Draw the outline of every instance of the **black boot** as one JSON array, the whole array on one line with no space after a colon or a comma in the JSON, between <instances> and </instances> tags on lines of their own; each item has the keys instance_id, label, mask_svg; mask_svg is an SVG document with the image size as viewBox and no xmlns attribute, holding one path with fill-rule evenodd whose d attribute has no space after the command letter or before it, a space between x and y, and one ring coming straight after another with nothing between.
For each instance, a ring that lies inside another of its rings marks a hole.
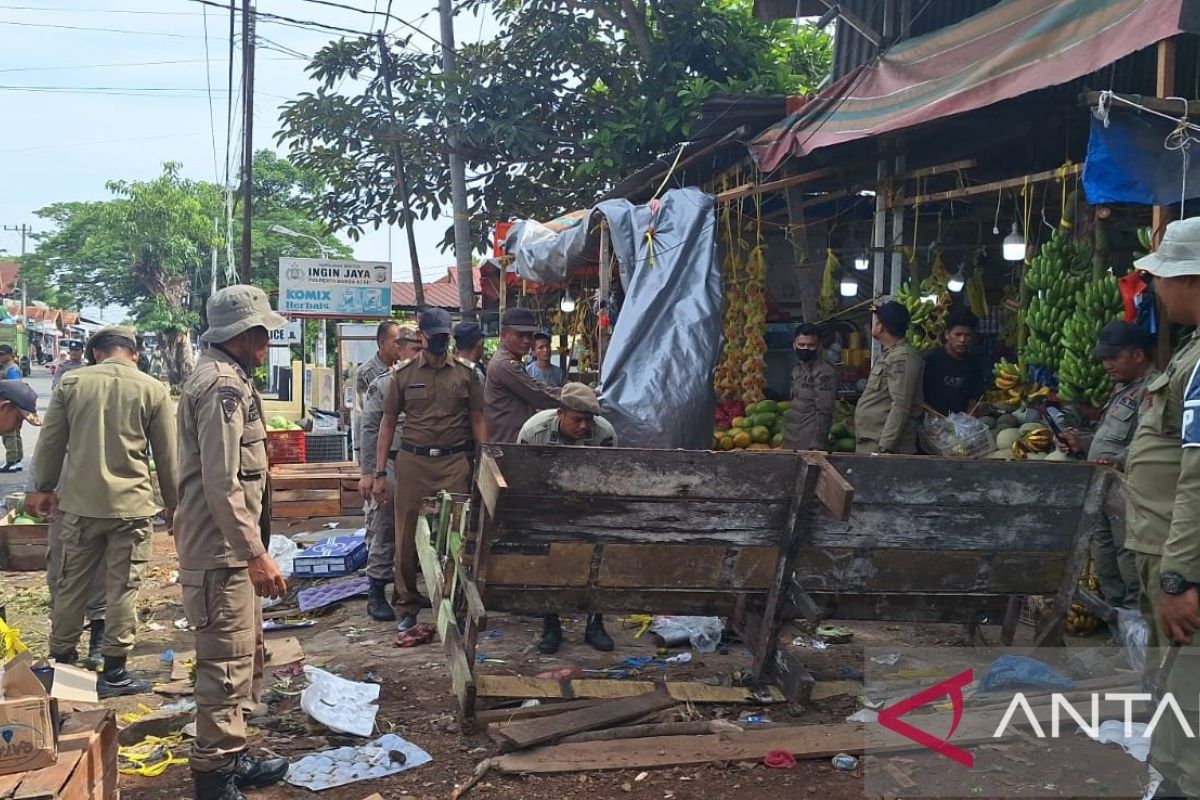
<instances>
[{"instance_id":1,"label":"black boot","mask_svg":"<svg viewBox=\"0 0 1200 800\"><path fill-rule=\"evenodd\" d=\"M100 699L145 693L151 690L153 684L149 681L135 677L126 670L126 657L120 657L104 656L104 670L97 683L97 692Z\"/></svg>"},{"instance_id":2,"label":"black boot","mask_svg":"<svg viewBox=\"0 0 1200 800\"><path fill-rule=\"evenodd\" d=\"M382 580L370 579L367 608L369 616L373 619L381 621L394 621L396 618L394 610L386 598L386 582Z\"/></svg>"},{"instance_id":3,"label":"black boot","mask_svg":"<svg viewBox=\"0 0 1200 800\"><path fill-rule=\"evenodd\" d=\"M194 791L195 800L245 800L245 797L238 788L233 771L227 769L210 772L201 772L193 771Z\"/></svg>"},{"instance_id":4,"label":"black boot","mask_svg":"<svg viewBox=\"0 0 1200 800\"><path fill-rule=\"evenodd\" d=\"M99 671L103 664L102 648L105 630L105 619L99 619L91 621L88 653L86 663L88 670Z\"/></svg>"},{"instance_id":5,"label":"black boot","mask_svg":"<svg viewBox=\"0 0 1200 800\"><path fill-rule=\"evenodd\" d=\"M614 648L614 641L604 628L602 614L589 615L585 635L585 642L591 644L595 649L605 652L611 652Z\"/></svg>"},{"instance_id":6,"label":"black boot","mask_svg":"<svg viewBox=\"0 0 1200 800\"><path fill-rule=\"evenodd\" d=\"M235 755L233 770L234 780L238 788L260 788L272 785L283 779L289 769L289 762L283 758L255 758L245 752Z\"/></svg>"},{"instance_id":7,"label":"black boot","mask_svg":"<svg viewBox=\"0 0 1200 800\"><path fill-rule=\"evenodd\" d=\"M555 654L559 649L563 640L563 634L560 620L557 614L550 614L543 617L543 632L536 648L543 654Z\"/></svg>"},{"instance_id":8,"label":"black boot","mask_svg":"<svg viewBox=\"0 0 1200 800\"><path fill-rule=\"evenodd\" d=\"M52 654L51 657L54 661L56 663L72 666L77 663L78 658L76 650L73 649L61 654Z\"/></svg>"}]
</instances>

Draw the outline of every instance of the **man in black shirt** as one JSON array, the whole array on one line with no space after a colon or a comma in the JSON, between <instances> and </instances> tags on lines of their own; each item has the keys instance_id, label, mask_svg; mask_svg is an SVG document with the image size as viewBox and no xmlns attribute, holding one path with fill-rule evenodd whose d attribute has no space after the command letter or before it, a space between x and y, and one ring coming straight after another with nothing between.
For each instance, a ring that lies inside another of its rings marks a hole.
<instances>
[{"instance_id":1,"label":"man in black shirt","mask_svg":"<svg viewBox=\"0 0 1200 800\"><path fill-rule=\"evenodd\" d=\"M944 335L944 346L925 355L924 385L924 396L926 404L944 415L956 412L969 412L982 397L987 387L983 366L978 358L970 352L978 324L978 318L967 309L957 309L949 314Z\"/></svg>"}]
</instances>

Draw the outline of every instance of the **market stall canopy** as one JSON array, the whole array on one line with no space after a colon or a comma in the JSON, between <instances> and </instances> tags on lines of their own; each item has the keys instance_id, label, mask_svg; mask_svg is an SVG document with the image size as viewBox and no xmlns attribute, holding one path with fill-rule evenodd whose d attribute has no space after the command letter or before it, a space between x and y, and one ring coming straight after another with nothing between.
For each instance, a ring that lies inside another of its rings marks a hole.
<instances>
[{"instance_id":1,"label":"market stall canopy","mask_svg":"<svg viewBox=\"0 0 1200 800\"><path fill-rule=\"evenodd\" d=\"M900 42L878 58L844 76L801 109L761 134L749 147L761 170L774 171L788 156L804 156L822 148L894 132L985 107L1033 91L1068 82L1094 72L1130 54L1178 34L1200 31L1200 12L1191 0L1009 0L959 23L927 35Z\"/></svg>"}]
</instances>

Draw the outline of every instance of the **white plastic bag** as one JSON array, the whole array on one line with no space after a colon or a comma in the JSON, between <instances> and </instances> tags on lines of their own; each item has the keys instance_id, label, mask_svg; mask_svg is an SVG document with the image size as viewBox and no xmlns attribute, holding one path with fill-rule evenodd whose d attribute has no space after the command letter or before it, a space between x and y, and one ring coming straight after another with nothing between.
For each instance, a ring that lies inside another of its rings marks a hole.
<instances>
[{"instance_id":1,"label":"white plastic bag","mask_svg":"<svg viewBox=\"0 0 1200 800\"><path fill-rule=\"evenodd\" d=\"M274 533L269 540L268 553L276 563L284 579L292 577L294 567L294 560L300 549L290 538ZM262 609L268 609L283 602L284 598L264 598L262 602Z\"/></svg>"},{"instance_id":2,"label":"white plastic bag","mask_svg":"<svg viewBox=\"0 0 1200 800\"><path fill-rule=\"evenodd\" d=\"M1140 611L1135 609L1117 608L1117 637L1124 650L1128 662L1131 669L1136 672L1141 673L1144 669L1149 636L1149 629Z\"/></svg>"},{"instance_id":3,"label":"white plastic bag","mask_svg":"<svg viewBox=\"0 0 1200 800\"><path fill-rule=\"evenodd\" d=\"M302 709L313 718L335 731L365 737L373 734L380 689L380 685L351 681L314 667L305 665L304 671L311 684L302 692L300 701Z\"/></svg>"},{"instance_id":4,"label":"white plastic bag","mask_svg":"<svg viewBox=\"0 0 1200 800\"><path fill-rule=\"evenodd\" d=\"M666 644L679 643L686 640L700 653L711 654L717 650L723 631L723 623L719 617L680 616L658 616L653 619L650 630L661 638Z\"/></svg>"}]
</instances>

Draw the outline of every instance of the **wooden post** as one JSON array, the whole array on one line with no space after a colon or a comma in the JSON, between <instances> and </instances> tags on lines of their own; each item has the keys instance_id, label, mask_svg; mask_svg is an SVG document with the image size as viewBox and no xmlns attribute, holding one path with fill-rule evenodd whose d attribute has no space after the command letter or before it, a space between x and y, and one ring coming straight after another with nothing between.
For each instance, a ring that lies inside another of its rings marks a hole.
<instances>
[{"instance_id":1,"label":"wooden post","mask_svg":"<svg viewBox=\"0 0 1200 800\"><path fill-rule=\"evenodd\" d=\"M890 187L888 172L888 160L882 156L877 163L877 174L874 221L872 241L873 298L877 298L884 293L884 270L885 266L887 193ZM881 349L878 340L872 339L871 343L872 363L879 354Z\"/></svg>"},{"instance_id":2,"label":"wooden post","mask_svg":"<svg viewBox=\"0 0 1200 800\"><path fill-rule=\"evenodd\" d=\"M1160 98L1172 96L1175 92L1176 41L1172 38L1159 42L1157 49L1157 64L1156 95ZM1160 298L1157 302L1157 316L1159 321L1156 345L1155 361L1160 368L1165 367L1171 356L1170 322L1167 320L1165 308ZM1156 249L1166 225L1170 220L1171 215L1170 206L1153 206L1151 238ZM1183 214L1182 206L1179 213Z\"/></svg>"},{"instance_id":3,"label":"wooden post","mask_svg":"<svg viewBox=\"0 0 1200 800\"><path fill-rule=\"evenodd\" d=\"M788 188L786 193L788 220L787 237L792 247L795 263L795 272L801 299L802 316L805 322L815 323L819 318L818 304L823 264L819 264L810 257L809 239L803 203L805 199L804 193L798 188Z\"/></svg>"},{"instance_id":4,"label":"wooden post","mask_svg":"<svg viewBox=\"0 0 1200 800\"><path fill-rule=\"evenodd\" d=\"M894 199L889 191L888 204L894 204L892 214L891 231L892 247L891 272L888 292L893 295L899 290L904 278L904 255L899 249L904 243L904 207L903 200L904 188L902 182L893 182L888 188L895 191ZM900 175L904 173L906 166L906 159L903 153L895 156L894 167L894 175Z\"/></svg>"}]
</instances>

